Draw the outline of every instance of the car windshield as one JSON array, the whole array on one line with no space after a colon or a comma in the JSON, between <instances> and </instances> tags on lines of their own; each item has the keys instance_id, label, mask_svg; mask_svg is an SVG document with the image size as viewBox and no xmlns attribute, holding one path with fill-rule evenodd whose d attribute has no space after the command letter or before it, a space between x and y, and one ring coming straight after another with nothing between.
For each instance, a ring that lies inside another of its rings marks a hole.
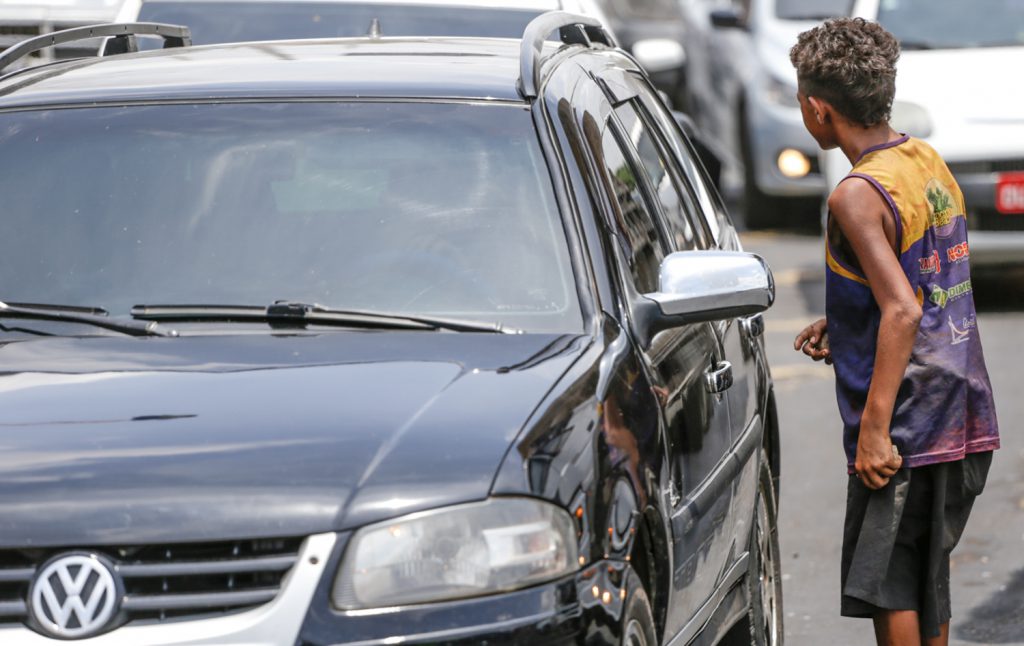
<instances>
[{"instance_id":1,"label":"car windshield","mask_svg":"<svg viewBox=\"0 0 1024 646\"><path fill-rule=\"evenodd\" d=\"M776 0L775 14L779 19L788 20L822 20L830 18L849 15L853 0Z\"/></svg>"},{"instance_id":2,"label":"car windshield","mask_svg":"<svg viewBox=\"0 0 1024 646\"><path fill-rule=\"evenodd\" d=\"M972 0L968 3L961 0L881 0L878 13L878 21L901 41L906 49L938 49L1024 45L1024 3L1020 0Z\"/></svg>"},{"instance_id":3,"label":"car windshield","mask_svg":"<svg viewBox=\"0 0 1024 646\"><path fill-rule=\"evenodd\" d=\"M194 44L205 44L262 40L348 37L366 36L373 20L378 18L381 36L456 36L520 38L527 24L538 15L539 11L493 8L428 6L413 4L328 2L260 2L149 2L142 5L138 20L189 25Z\"/></svg>"},{"instance_id":4,"label":"car windshield","mask_svg":"<svg viewBox=\"0 0 1024 646\"><path fill-rule=\"evenodd\" d=\"M579 332L582 321L564 230L530 114L526 107L456 103L282 102L275 103L127 106L0 113L0 190L4 203L4 235L0 237L2 301L103 307L115 316L126 316L133 304L224 304L267 305L281 298L339 308L451 317L492 322L527 331Z\"/></svg>"}]
</instances>

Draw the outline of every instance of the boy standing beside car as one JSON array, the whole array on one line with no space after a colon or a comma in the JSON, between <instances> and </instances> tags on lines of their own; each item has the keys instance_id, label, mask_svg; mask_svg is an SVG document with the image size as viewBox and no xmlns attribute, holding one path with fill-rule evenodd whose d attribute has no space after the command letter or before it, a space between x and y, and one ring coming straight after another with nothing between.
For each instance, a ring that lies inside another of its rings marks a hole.
<instances>
[{"instance_id":1,"label":"boy standing beside car","mask_svg":"<svg viewBox=\"0 0 1024 646\"><path fill-rule=\"evenodd\" d=\"M895 132L889 125L900 45L880 25L857 18L834 19L801 34L790 55L798 75L799 99L805 126L823 149L840 147L854 168L830 195L826 242L826 318L811 324L796 337L795 348L834 365L849 476L843 546L841 614L873 618L878 645L947 645L950 618L949 557L964 530L975 496L981 493L999 437L992 392L982 353L971 286L964 200L957 183L939 155L924 142Z\"/></svg>"}]
</instances>

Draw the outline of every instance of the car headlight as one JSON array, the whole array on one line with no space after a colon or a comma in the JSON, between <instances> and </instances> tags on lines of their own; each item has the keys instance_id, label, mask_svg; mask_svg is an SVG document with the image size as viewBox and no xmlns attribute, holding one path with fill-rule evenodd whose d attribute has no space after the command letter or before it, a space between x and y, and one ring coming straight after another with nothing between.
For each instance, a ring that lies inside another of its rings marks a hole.
<instances>
[{"instance_id":1,"label":"car headlight","mask_svg":"<svg viewBox=\"0 0 1024 646\"><path fill-rule=\"evenodd\" d=\"M572 519L567 511L552 504L529 498L493 498L481 503L466 504L414 514L363 528L356 532L347 546L332 591L332 603L339 609L363 609L477 596L529 586L566 575L577 568L576 533Z\"/></svg>"},{"instance_id":2,"label":"car headlight","mask_svg":"<svg viewBox=\"0 0 1024 646\"><path fill-rule=\"evenodd\" d=\"M764 95L768 101L780 106L790 108L799 108L800 104L797 95L798 90L796 85L787 81L783 81L769 74L765 75Z\"/></svg>"},{"instance_id":3,"label":"car headlight","mask_svg":"<svg viewBox=\"0 0 1024 646\"><path fill-rule=\"evenodd\" d=\"M895 130L921 139L927 137L932 133L933 125L928 111L923 107L915 103L899 101L895 101L892 107L890 123Z\"/></svg>"}]
</instances>

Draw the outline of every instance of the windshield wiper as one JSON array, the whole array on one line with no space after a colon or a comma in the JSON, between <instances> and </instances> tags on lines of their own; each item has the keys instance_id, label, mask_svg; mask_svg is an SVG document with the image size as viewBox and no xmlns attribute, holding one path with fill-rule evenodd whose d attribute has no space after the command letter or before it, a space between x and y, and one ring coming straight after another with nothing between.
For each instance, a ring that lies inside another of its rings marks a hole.
<instances>
[{"instance_id":1,"label":"windshield wiper","mask_svg":"<svg viewBox=\"0 0 1024 646\"><path fill-rule=\"evenodd\" d=\"M88 308L64 305L16 303L7 303L0 301L0 318L17 318L63 322L89 325L133 336L177 336L177 331L160 329L156 322L144 323L131 320L121 320L108 318L108 313L101 308Z\"/></svg>"},{"instance_id":2,"label":"windshield wiper","mask_svg":"<svg viewBox=\"0 0 1024 646\"><path fill-rule=\"evenodd\" d=\"M276 301L270 306L208 305L136 305L131 310L132 316L137 319L154 321L213 321L236 322L264 322L273 326L288 327L303 326L309 324L373 328L418 330L435 330L442 329L466 332L484 332L517 334L519 330L504 327L499 323L483 322L442 317L435 317L360 310L335 309L318 304L287 301Z\"/></svg>"}]
</instances>

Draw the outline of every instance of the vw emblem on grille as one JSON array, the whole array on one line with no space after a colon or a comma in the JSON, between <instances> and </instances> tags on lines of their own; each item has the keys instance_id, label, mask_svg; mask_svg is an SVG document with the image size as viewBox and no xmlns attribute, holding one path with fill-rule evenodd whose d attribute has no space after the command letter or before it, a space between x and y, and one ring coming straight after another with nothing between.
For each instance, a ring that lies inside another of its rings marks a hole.
<instances>
[{"instance_id":1,"label":"vw emblem on grille","mask_svg":"<svg viewBox=\"0 0 1024 646\"><path fill-rule=\"evenodd\" d=\"M78 553L60 556L48 562L38 573L31 586L29 597L31 614L39 628L51 636L65 638L80 638L93 635L105 628L115 614L119 599L119 587L110 567L94 555Z\"/></svg>"}]
</instances>

